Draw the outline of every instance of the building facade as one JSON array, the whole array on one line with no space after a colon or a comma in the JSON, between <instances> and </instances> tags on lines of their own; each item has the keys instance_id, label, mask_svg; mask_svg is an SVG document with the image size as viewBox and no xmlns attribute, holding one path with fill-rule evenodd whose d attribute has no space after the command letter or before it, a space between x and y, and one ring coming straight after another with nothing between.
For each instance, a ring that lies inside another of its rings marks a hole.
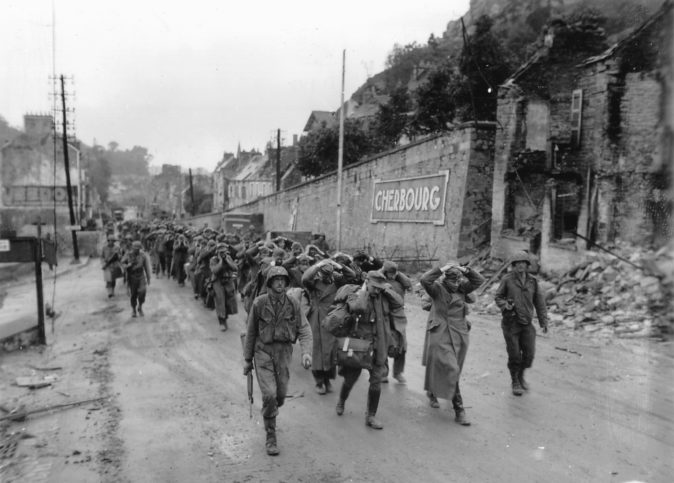
<instances>
[{"instance_id":1,"label":"building facade","mask_svg":"<svg viewBox=\"0 0 674 483\"><path fill-rule=\"evenodd\" d=\"M584 25L552 24L545 35L544 46L499 89L497 117L500 127L496 136L491 237L493 257L506 258L516 250L526 249L540 256L542 269L553 271L564 270L577 263L584 252L596 243L604 244L620 240L645 246L660 246L671 233L667 167L667 151L671 152L671 137L664 125L663 109L668 91L663 77L664 57L671 49L671 16L662 14L672 9L669 0L659 12L625 39L607 49L600 29L593 30Z\"/></svg>"}]
</instances>

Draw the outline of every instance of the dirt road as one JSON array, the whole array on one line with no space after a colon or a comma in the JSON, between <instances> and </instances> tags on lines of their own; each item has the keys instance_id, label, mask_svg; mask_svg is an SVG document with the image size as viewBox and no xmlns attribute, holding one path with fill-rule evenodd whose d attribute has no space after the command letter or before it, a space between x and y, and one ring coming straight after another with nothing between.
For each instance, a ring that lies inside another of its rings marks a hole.
<instances>
[{"instance_id":1,"label":"dirt road","mask_svg":"<svg viewBox=\"0 0 674 483\"><path fill-rule=\"evenodd\" d=\"M220 332L215 315L192 298L191 291L165 279L152 280L143 318L132 318L125 296L108 301L97 264L92 264L61 279L56 309L62 311L45 350L17 351L0 355L0 404L6 407L22 403L30 407L106 395L104 402L32 417L23 423L11 423L0 436L16 440L11 455L0 460L0 481L128 481L132 482L383 481L542 481L667 482L674 473L673 348L670 343L593 341L552 332L538 339L538 353L529 377L532 388L524 397L511 396L505 360L505 349L497 319L472 315L471 344L461 384L471 427L454 424L450 402L441 401L441 409L430 409L423 391L423 369L420 364L426 312L409 302L407 385L384 384L379 415L386 428L376 432L363 425L368 375L361 376L341 418L334 413L337 394L315 395L310 373L300 368L298 346L291 374L291 395L278 416L280 457L265 455L259 392L256 386L253 419L249 418L239 336L245 323L241 314L230 321L230 331ZM47 388L32 391L10 385L16 376L32 372L30 367L57 367L58 380Z\"/></svg>"}]
</instances>

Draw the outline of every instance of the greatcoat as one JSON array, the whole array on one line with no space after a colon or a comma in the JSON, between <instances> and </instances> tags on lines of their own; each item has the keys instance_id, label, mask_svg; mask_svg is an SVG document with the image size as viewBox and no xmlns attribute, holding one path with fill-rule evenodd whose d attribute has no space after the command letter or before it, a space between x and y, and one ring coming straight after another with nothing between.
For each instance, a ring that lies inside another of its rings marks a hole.
<instances>
[{"instance_id":1,"label":"greatcoat","mask_svg":"<svg viewBox=\"0 0 674 483\"><path fill-rule=\"evenodd\" d=\"M450 292L446 285L438 280L443 272L437 267L425 273L420 280L421 284L432 299L432 305L429 313L422 357L422 365L426 366L424 389L432 393L438 398L449 399L453 398L469 346L469 326L466 316L468 312L466 297L469 293L480 287L484 280L482 276L470 268L466 275L467 280L459 284L458 289L454 292Z\"/></svg>"}]
</instances>

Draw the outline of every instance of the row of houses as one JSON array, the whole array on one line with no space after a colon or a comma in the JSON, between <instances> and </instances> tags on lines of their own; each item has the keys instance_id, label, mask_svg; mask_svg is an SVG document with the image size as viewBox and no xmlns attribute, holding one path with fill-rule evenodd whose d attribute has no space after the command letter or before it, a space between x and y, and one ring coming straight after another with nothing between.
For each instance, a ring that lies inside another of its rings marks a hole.
<instances>
[{"instance_id":1,"label":"row of houses","mask_svg":"<svg viewBox=\"0 0 674 483\"><path fill-rule=\"evenodd\" d=\"M480 153L488 153L490 162L480 164L477 175L467 178L466 199L479 192L481 206L488 202L492 208L469 218L474 230L463 226L465 233L486 228L487 236L475 238L489 241L492 255L501 258L523 248L539 255L544 266L552 270L573 264L581 250L620 239L643 246L660 246L672 236L670 195L674 106L672 95L672 0L666 0L658 12L622 40L606 49L600 31L577 31L578 27L560 22L549 25L542 48L499 87L497 117L494 128L474 127L479 131ZM0 215L3 227L29 226L37 215L49 220L55 211L60 225L69 224L61 143L54 143L51 116L26 115L25 132L2 147L0 159ZM225 153L212 174L194 177L202 192L212 193L212 212L250 208L251 203L306 182L297 168L298 140L295 135L291 145L278 149L269 142L263 153L256 150ZM149 185L149 206L163 207L174 218L183 218L188 181L179 167L165 165ZM76 180L74 194L79 216L86 217L95 201L86 176L71 162L71 180ZM368 120L374 115L376 103L386 100L373 91L366 97L377 102L359 103L352 100L344 104L345 116ZM340 112L312 111L304 127L304 132L335 124ZM376 221L390 226L388 233L416 220L391 220ZM78 146L68 146L71 161L79 158ZM484 178L489 175L491 196L484 196ZM457 148L447 148L449 154L463 150L460 142ZM471 186L471 179L480 179L479 186Z\"/></svg>"},{"instance_id":2,"label":"row of houses","mask_svg":"<svg viewBox=\"0 0 674 483\"><path fill-rule=\"evenodd\" d=\"M71 225L63 144L60 138L54 139L52 116L43 114L26 114L24 118L24 131L4 143L0 149L0 231L4 236L15 235L35 235L38 221L53 227L54 222L61 227ZM92 216L92 210L97 201L97 194L91 189L86 169L81 166L81 151L78 143L67 143L71 192L76 223L81 223Z\"/></svg>"},{"instance_id":3,"label":"row of houses","mask_svg":"<svg viewBox=\"0 0 674 483\"><path fill-rule=\"evenodd\" d=\"M600 244L609 244L619 239L639 246L661 246L672 236L671 192L673 103L672 92L672 35L673 17L672 0L667 0L657 12L628 36L607 48L602 31L561 22L552 23L545 32L541 48L499 88L497 118L490 141L492 162L489 171L492 181L490 218L470 221L481 227L490 226L491 255L502 259L517 250L525 249L538 255L546 268L554 271L577 263L579 252ZM214 173L218 209L246 208L255 198L269 196L276 190L274 174L270 169L275 153L268 148L266 153L241 153L226 156ZM305 132L335 122L337 113L313 111L306 124ZM292 156L297 152L289 150L280 168L283 177L293 172ZM364 109L346 104L347 116L368 116ZM396 220L392 229L406 228ZM469 197L472 188L469 183L465 193ZM281 183L281 190L293 185Z\"/></svg>"}]
</instances>

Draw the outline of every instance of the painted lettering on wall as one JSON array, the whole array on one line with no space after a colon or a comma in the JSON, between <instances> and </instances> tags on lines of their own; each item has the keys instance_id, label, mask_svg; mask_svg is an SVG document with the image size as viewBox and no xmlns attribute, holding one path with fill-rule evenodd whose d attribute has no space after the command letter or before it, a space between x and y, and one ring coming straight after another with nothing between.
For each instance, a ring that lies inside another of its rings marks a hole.
<instances>
[{"instance_id":1,"label":"painted lettering on wall","mask_svg":"<svg viewBox=\"0 0 674 483\"><path fill-rule=\"evenodd\" d=\"M38 206L55 203L58 205L64 205L68 203L66 186L60 186L53 187L45 186L11 186L4 189L3 198L3 203L7 206L23 207L32 206ZM77 186L72 186L73 203L77 203Z\"/></svg>"},{"instance_id":2,"label":"painted lettering on wall","mask_svg":"<svg viewBox=\"0 0 674 483\"><path fill-rule=\"evenodd\" d=\"M449 177L449 171L444 170L435 175L389 180L375 180L373 187L373 196L371 220L373 223L380 222L407 222L444 224L446 194Z\"/></svg>"}]
</instances>

